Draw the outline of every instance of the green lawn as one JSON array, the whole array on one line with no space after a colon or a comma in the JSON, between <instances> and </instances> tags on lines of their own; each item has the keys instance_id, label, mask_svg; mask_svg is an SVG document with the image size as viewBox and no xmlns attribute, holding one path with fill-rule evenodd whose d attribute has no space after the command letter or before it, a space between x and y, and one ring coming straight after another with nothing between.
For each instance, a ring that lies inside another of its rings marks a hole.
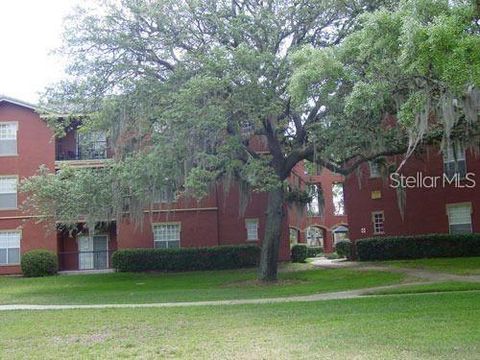
<instances>
[{"instance_id":1,"label":"green lawn","mask_svg":"<svg viewBox=\"0 0 480 360\"><path fill-rule=\"evenodd\" d=\"M460 275L480 275L480 257L463 257L461 258L442 258L424 259L410 260L388 261L382 262L386 265L390 265L395 267L414 268L448 273Z\"/></svg>"},{"instance_id":2,"label":"green lawn","mask_svg":"<svg viewBox=\"0 0 480 360\"><path fill-rule=\"evenodd\" d=\"M148 274L115 273L91 275L60 276L32 279L16 277L0 277L0 304L85 304L108 303L142 303L234 299L239 299L301 295L342 290L364 288L399 283L404 279L404 275L377 271L358 271L346 269L319 269L303 264L289 269L280 273L280 283L271 285L260 285L255 280L255 269L204 272Z\"/></svg>"},{"instance_id":3,"label":"green lawn","mask_svg":"<svg viewBox=\"0 0 480 360\"><path fill-rule=\"evenodd\" d=\"M5 360L11 359L94 358L103 359L126 358L156 359L161 358L206 359L473 359L480 356L480 295L468 293L444 293L440 294L389 296L384 297L308 303L155 309L127 309L0 312L0 359Z\"/></svg>"}]
</instances>

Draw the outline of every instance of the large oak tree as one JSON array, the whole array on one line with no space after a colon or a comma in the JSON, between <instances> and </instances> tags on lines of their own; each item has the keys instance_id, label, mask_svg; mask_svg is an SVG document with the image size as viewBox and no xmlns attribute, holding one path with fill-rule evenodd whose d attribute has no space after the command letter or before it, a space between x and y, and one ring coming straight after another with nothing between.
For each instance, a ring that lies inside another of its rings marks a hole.
<instances>
[{"instance_id":1,"label":"large oak tree","mask_svg":"<svg viewBox=\"0 0 480 360\"><path fill-rule=\"evenodd\" d=\"M76 111L85 114L84 124L88 129L106 128L115 143L117 158L104 172L100 183L89 170L64 169L56 175L43 173L27 182L24 188L31 194L29 201L36 211L48 216L54 213L62 223L75 223L80 213L93 223L124 214L126 207L132 216L150 204L152 197L159 189L174 188L187 195L201 196L207 194L211 183L237 181L246 199L251 191L268 191L267 221L259 269L259 279L269 281L277 278L277 262L283 212L287 200L296 197L287 193L286 180L297 163L308 160L322 167L347 175L365 161L392 154L410 153L426 139L450 139L453 130L463 123L466 134L478 123L478 86L480 70L478 30L478 12L468 1L427 0L394 2L369 0L342 1L338 0L284 1L236 0L212 1L122 0L107 1L92 9L79 9L68 23L64 52L71 60L68 79L47 91L48 106L67 112ZM250 145L254 137L264 141L268 154L256 152ZM69 117L52 116L52 124L62 129L68 125ZM437 119L434 126L429 126L431 117Z\"/></svg>"}]
</instances>

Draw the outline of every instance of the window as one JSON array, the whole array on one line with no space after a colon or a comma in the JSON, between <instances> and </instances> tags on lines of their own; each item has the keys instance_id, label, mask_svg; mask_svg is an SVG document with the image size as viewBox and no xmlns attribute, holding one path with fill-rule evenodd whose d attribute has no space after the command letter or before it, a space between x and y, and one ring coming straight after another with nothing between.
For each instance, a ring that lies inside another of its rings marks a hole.
<instances>
[{"instance_id":1,"label":"window","mask_svg":"<svg viewBox=\"0 0 480 360\"><path fill-rule=\"evenodd\" d=\"M370 161L369 163L368 161L370 176L371 178L375 178L380 177L381 173L380 172L380 167L378 162L374 161Z\"/></svg>"},{"instance_id":2,"label":"window","mask_svg":"<svg viewBox=\"0 0 480 360\"><path fill-rule=\"evenodd\" d=\"M180 224L174 224L170 223L168 224L157 224L153 226L154 240L154 248L161 248L165 249L172 248L180 248Z\"/></svg>"},{"instance_id":3,"label":"window","mask_svg":"<svg viewBox=\"0 0 480 360\"><path fill-rule=\"evenodd\" d=\"M91 132L85 133L78 132L77 145L78 147L77 152L77 156L79 160L84 160L103 159L107 158L107 146L106 133L102 131L95 131Z\"/></svg>"},{"instance_id":4,"label":"window","mask_svg":"<svg viewBox=\"0 0 480 360\"><path fill-rule=\"evenodd\" d=\"M343 184L341 183L336 183L332 184L332 194L334 209L334 215L337 216L341 216L345 215L344 204L344 191Z\"/></svg>"},{"instance_id":5,"label":"window","mask_svg":"<svg viewBox=\"0 0 480 360\"><path fill-rule=\"evenodd\" d=\"M0 155L6 156L11 155L17 155L17 129L18 125L14 122L5 122L0 124Z\"/></svg>"},{"instance_id":6,"label":"window","mask_svg":"<svg viewBox=\"0 0 480 360\"><path fill-rule=\"evenodd\" d=\"M164 186L159 190L154 193L154 202L157 203L171 203L175 201L175 194L172 187L168 186Z\"/></svg>"},{"instance_id":7,"label":"window","mask_svg":"<svg viewBox=\"0 0 480 360\"><path fill-rule=\"evenodd\" d=\"M250 241L254 241L258 240L258 219L248 219L245 221L247 232L247 240Z\"/></svg>"},{"instance_id":8,"label":"window","mask_svg":"<svg viewBox=\"0 0 480 360\"><path fill-rule=\"evenodd\" d=\"M18 231L5 231L0 233L0 265L18 265L20 262L20 245L21 233Z\"/></svg>"},{"instance_id":9,"label":"window","mask_svg":"<svg viewBox=\"0 0 480 360\"><path fill-rule=\"evenodd\" d=\"M466 175L466 169L465 150L463 146L457 143L458 144L450 144L447 149L444 153L444 172L446 176L450 179L457 175L457 173L460 178L464 178Z\"/></svg>"},{"instance_id":10,"label":"window","mask_svg":"<svg viewBox=\"0 0 480 360\"><path fill-rule=\"evenodd\" d=\"M447 211L449 223L449 231L451 234L472 233L471 210L471 206L470 202L465 204L455 204L447 205Z\"/></svg>"},{"instance_id":11,"label":"window","mask_svg":"<svg viewBox=\"0 0 480 360\"><path fill-rule=\"evenodd\" d=\"M0 177L0 209L17 209L17 177Z\"/></svg>"},{"instance_id":12,"label":"window","mask_svg":"<svg viewBox=\"0 0 480 360\"><path fill-rule=\"evenodd\" d=\"M320 202L321 188L317 185L309 185L308 190L309 194L312 199L310 203L308 204L307 205L307 212L308 216L320 216Z\"/></svg>"},{"instance_id":13,"label":"window","mask_svg":"<svg viewBox=\"0 0 480 360\"><path fill-rule=\"evenodd\" d=\"M384 234L384 213L382 212L373 212L372 215L373 229L373 233L376 234Z\"/></svg>"}]
</instances>

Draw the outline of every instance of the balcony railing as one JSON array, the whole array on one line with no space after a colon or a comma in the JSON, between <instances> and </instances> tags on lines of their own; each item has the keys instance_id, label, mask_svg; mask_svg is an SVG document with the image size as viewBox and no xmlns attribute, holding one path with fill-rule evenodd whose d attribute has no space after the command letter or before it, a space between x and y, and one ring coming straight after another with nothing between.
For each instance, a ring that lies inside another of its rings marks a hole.
<instances>
[{"instance_id":1,"label":"balcony railing","mask_svg":"<svg viewBox=\"0 0 480 360\"><path fill-rule=\"evenodd\" d=\"M56 161L69 160L94 160L105 159L108 157L107 144L106 142L97 142L94 144L90 144L90 146L79 146L77 151L57 151Z\"/></svg>"},{"instance_id":2,"label":"balcony railing","mask_svg":"<svg viewBox=\"0 0 480 360\"><path fill-rule=\"evenodd\" d=\"M102 270L111 268L111 258L114 250L105 250L103 251L91 251L69 252L62 252L58 253L59 267L60 271Z\"/></svg>"}]
</instances>

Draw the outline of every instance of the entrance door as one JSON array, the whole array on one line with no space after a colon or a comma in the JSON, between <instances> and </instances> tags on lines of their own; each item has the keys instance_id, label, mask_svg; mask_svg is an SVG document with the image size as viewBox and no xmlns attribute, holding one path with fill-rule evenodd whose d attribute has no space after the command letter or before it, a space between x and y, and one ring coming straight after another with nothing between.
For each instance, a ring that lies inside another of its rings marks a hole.
<instances>
[{"instance_id":1,"label":"entrance door","mask_svg":"<svg viewBox=\"0 0 480 360\"><path fill-rule=\"evenodd\" d=\"M78 238L79 258L79 269L81 270L104 269L108 268L108 237L105 235L96 235L92 237L86 236L82 236Z\"/></svg>"}]
</instances>

